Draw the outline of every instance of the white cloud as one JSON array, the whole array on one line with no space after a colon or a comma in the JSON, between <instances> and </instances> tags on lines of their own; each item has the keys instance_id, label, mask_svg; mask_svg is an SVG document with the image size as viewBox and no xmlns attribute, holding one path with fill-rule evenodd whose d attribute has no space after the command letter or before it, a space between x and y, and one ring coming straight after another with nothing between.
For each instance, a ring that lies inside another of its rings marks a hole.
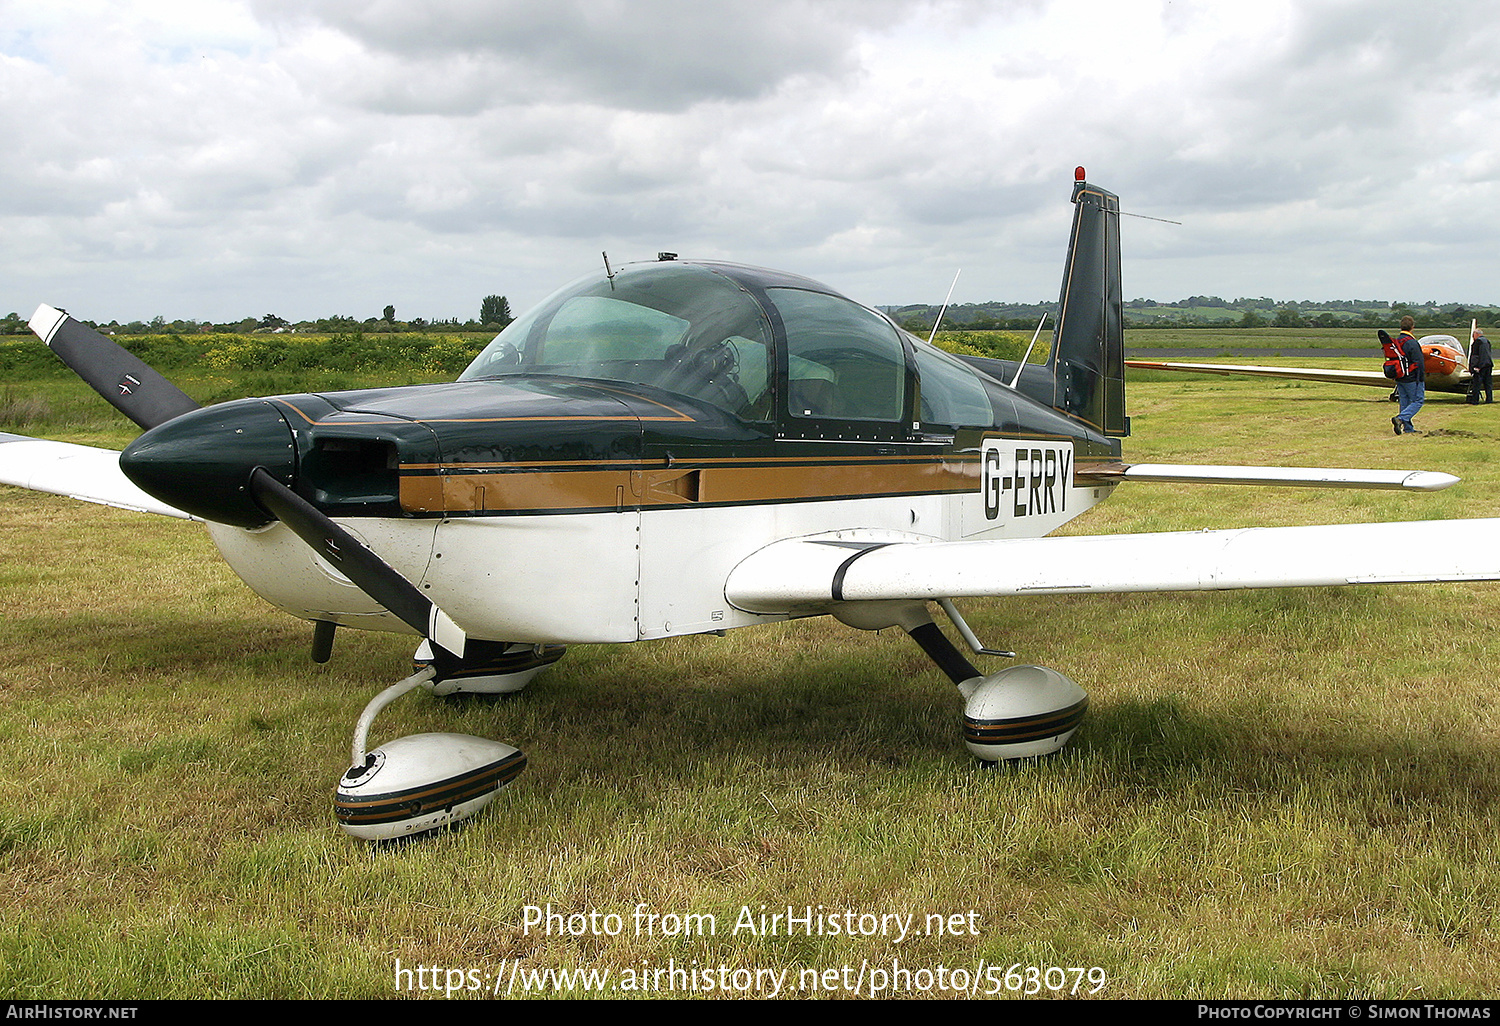
<instances>
[{"instance_id":1,"label":"white cloud","mask_svg":"<svg viewBox=\"0 0 1500 1026\"><path fill-rule=\"evenodd\" d=\"M397 111L453 112L453 97L467 93L461 107L471 111L507 103L580 100L624 109L683 110L706 100L755 98L792 75L839 76L851 69L850 40L863 26L888 22L908 5L894 0L760 0L756 3L704 3L687 0L556 0L543 4L522 0L437 0L422 4L360 0L254 0L253 9L275 23L295 26L315 23L335 30L365 47L374 59L395 58L386 68L404 74L430 74L438 80L432 89L408 89L379 74L365 98L370 104ZM452 81L486 88L450 90Z\"/></svg>"},{"instance_id":2,"label":"white cloud","mask_svg":"<svg viewBox=\"0 0 1500 1026\"><path fill-rule=\"evenodd\" d=\"M44 300L103 317L371 314L388 302L429 317L472 315L481 296L499 290L521 308L609 253L621 261L665 250L775 265L824 279L869 303L936 301L962 266L957 300L1046 298L1058 289L1072 167L1081 163L1131 211L1184 221L1181 227L1131 220L1125 230L1126 292L1175 298L1195 293L1499 300L1483 255L1498 233L1497 72L1485 61L1500 35L1484 4L1280 0L1272 4L1136 2L718 2L583 0L553 3L206 0L197 3L0 0L0 130L12 144L0 171L0 225L7 237L0 307L24 310Z\"/></svg>"}]
</instances>

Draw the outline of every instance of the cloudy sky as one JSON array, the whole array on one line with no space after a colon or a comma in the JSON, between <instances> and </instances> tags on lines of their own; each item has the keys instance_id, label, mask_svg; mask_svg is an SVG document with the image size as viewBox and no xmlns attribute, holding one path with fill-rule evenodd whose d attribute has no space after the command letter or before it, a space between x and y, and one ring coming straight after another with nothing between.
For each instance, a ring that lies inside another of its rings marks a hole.
<instances>
[{"instance_id":1,"label":"cloudy sky","mask_svg":"<svg viewBox=\"0 0 1500 1026\"><path fill-rule=\"evenodd\" d=\"M1074 165L1123 199L1124 255L1126 296L1174 300L1193 294L1500 303L1500 20L1483 0L1231 0L215 0L0 0L0 313L52 302L89 319L375 316L389 302L403 318L475 317L484 294L505 293L518 311L600 263L650 258L659 250L780 267L824 280L867 304L938 303L961 268L955 301L1055 299L1060 281Z\"/></svg>"}]
</instances>

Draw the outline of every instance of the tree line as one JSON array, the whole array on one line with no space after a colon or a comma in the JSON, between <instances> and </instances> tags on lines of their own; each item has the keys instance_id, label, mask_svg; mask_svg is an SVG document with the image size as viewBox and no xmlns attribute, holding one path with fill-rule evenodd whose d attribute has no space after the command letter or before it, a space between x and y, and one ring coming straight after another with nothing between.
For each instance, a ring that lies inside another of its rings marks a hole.
<instances>
[{"instance_id":1,"label":"tree line","mask_svg":"<svg viewBox=\"0 0 1500 1026\"><path fill-rule=\"evenodd\" d=\"M1267 297L1227 299L1197 295L1169 303L1142 298L1125 301L1125 326L1133 328L1168 327L1296 327L1371 329L1394 325L1409 314L1421 328L1462 329L1474 318L1486 325L1500 324L1500 306L1368 300L1279 301ZM295 322L272 313L225 323L156 317L148 321L84 322L109 334L131 335L215 333L391 333L408 332L497 333L515 319L506 295L483 296L477 317L468 319L400 319L394 304L385 305L380 317L333 316ZM1057 302L1014 303L992 302L950 305L944 312L941 327L965 331L1032 331L1045 313L1055 319ZM915 304L882 307L901 327L926 337L941 309L938 305ZM0 335L26 334L26 318L13 311L0 320Z\"/></svg>"},{"instance_id":2,"label":"tree line","mask_svg":"<svg viewBox=\"0 0 1500 1026\"><path fill-rule=\"evenodd\" d=\"M1242 297L1231 301L1212 296L1195 296L1167 303L1141 298L1124 302L1125 327L1136 328L1233 327L1254 328L1271 327L1372 329L1397 325L1403 316L1411 315L1421 329L1467 329L1472 318L1483 324L1500 324L1500 306L1365 300L1294 301ZM942 313L942 327L968 331L1003 330L1033 330L1045 313L1052 324L1058 309L1057 302L1014 304L1009 303L955 304ZM923 335L931 331L940 306L917 304L882 308L907 330Z\"/></svg>"},{"instance_id":3,"label":"tree line","mask_svg":"<svg viewBox=\"0 0 1500 1026\"><path fill-rule=\"evenodd\" d=\"M88 325L107 334L137 335L218 333L235 334L271 333L308 333L331 334L359 331L368 333L431 332L498 332L514 320L507 296L490 294L482 299L478 317L465 320L454 318L429 320L421 317L399 320L394 304L386 304L380 317L371 317L361 320L351 316L335 316L294 322L273 313L226 322L214 322L185 319L169 320L160 314L149 321L83 321ZM15 311L0 319L0 335L27 334L27 319Z\"/></svg>"}]
</instances>

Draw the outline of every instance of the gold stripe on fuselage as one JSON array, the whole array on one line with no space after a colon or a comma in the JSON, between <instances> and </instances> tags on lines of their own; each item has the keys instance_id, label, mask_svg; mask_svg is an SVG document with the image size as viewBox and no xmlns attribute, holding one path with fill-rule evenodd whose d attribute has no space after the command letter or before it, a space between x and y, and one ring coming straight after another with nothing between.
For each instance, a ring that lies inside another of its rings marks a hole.
<instances>
[{"instance_id":1,"label":"gold stripe on fuselage","mask_svg":"<svg viewBox=\"0 0 1500 1026\"><path fill-rule=\"evenodd\" d=\"M774 459L683 461L668 467L643 467L638 463L570 469L568 464L486 464L468 468L404 468L400 483L400 502L411 513L485 514L562 512L690 505L736 505L972 492L978 490L979 464L977 455L949 455L941 457L904 458Z\"/></svg>"}]
</instances>

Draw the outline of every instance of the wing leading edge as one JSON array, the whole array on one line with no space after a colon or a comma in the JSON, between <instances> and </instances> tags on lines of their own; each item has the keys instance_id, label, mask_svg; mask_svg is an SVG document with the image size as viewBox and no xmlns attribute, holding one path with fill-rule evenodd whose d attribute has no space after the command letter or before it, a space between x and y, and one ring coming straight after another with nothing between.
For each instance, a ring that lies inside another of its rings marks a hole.
<instances>
[{"instance_id":1,"label":"wing leading edge","mask_svg":"<svg viewBox=\"0 0 1500 1026\"><path fill-rule=\"evenodd\" d=\"M1019 539L968 542L855 540L831 536L780 541L748 557L730 574L725 595L734 607L760 614L796 614L820 611L837 602L934 599L1035 594L1149 592L1492 580L1500 579L1500 551L1483 553L1412 544L1413 538L1452 530L1453 521L1237 529L1172 533ZM1482 531L1500 530L1500 518L1462 521Z\"/></svg>"}]
</instances>

